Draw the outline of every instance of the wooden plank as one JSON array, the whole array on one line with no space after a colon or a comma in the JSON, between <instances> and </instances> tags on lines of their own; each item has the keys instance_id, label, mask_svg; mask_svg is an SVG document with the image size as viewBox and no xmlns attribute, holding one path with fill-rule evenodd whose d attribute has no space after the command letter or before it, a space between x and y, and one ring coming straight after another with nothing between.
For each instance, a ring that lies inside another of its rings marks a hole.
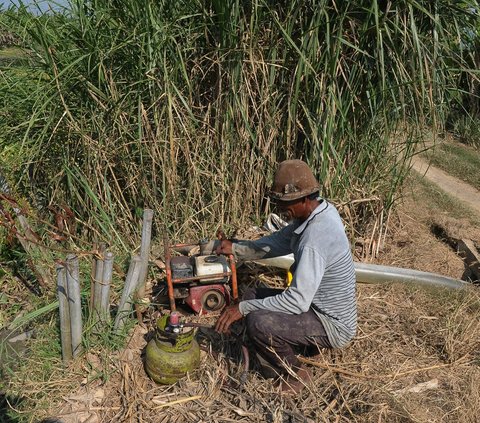
<instances>
[{"instance_id":1,"label":"wooden plank","mask_svg":"<svg viewBox=\"0 0 480 423\"><path fill-rule=\"evenodd\" d=\"M480 255L473 241L469 239L462 239L458 241L457 246L457 250L460 255L464 260L466 264L472 272L476 280L480 282Z\"/></svg>"}]
</instances>

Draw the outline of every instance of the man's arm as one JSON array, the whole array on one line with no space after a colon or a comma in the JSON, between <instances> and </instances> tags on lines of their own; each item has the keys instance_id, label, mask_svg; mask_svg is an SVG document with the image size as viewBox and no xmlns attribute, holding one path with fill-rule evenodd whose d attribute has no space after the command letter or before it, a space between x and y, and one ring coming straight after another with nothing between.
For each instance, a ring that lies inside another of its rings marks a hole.
<instances>
[{"instance_id":1,"label":"man's arm","mask_svg":"<svg viewBox=\"0 0 480 423\"><path fill-rule=\"evenodd\" d=\"M235 254L236 258L242 260L276 257L291 253L290 243L292 234L295 229L294 225L290 225L278 231L255 241L239 241L234 243L226 239L222 239L216 250L216 254L225 254L223 255ZM215 326L215 330L220 333L229 333L229 329L232 323L242 318L245 313L241 313L241 305L243 302L231 305L225 308Z\"/></svg>"},{"instance_id":2,"label":"man's arm","mask_svg":"<svg viewBox=\"0 0 480 423\"><path fill-rule=\"evenodd\" d=\"M280 294L262 299L245 300L239 303L239 310L242 315L246 315L252 311L263 309L291 314L299 314L308 311L312 303L314 296L320 285L325 269L325 260L316 250L310 247L304 247L297 258L297 265L293 279L290 287Z\"/></svg>"},{"instance_id":3,"label":"man's arm","mask_svg":"<svg viewBox=\"0 0 480 423\"><path fill-rule=\"evenodd\" d=\"M292 252L290 245L291 238L296 226L294 225L289 225L280 230L271 234L254 241L243 240L234 242L232 246L232 251L236 259L241 260L249 260L267 258L276 257L289 254Z\"/></svg>"}]
</instances>

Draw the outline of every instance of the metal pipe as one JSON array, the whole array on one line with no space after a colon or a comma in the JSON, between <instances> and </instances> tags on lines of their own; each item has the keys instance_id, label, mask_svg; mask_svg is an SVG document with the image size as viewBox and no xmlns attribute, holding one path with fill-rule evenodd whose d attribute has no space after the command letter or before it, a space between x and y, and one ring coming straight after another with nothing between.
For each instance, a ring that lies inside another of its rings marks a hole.
<instances>
[{"instance_id":1,"label":"metal pipe","mask_svg":"<svg viewBox=\"0 0 480 423\"><path fill-rule=\"evenodd\" d=\"M231 270L231 277L232 293L234 302L238 301L238 289L237 280L236 269L235 258L233 254L232 254L228 256Z\"/></svg>"},{"instance_id":2,"label":"metal pipe","mask_svg":"<svg viewBox=\"0 0 480 423\"><path fill-rule=\"evenodd\" d=\"M68 254L66 258L66 281L69 300L69 309L70 319L71 335L72 353L74 358L78 356L82 351L82 332L83 328L82 323L81 298L80 292L79 271L79 264L78 257L74 254Z\"/></svg>"},{"instance_id":3,"label":"metal pipe","mask_svg":"<svg viewBox=\"0 0 480 423\"><path fill-rule=\"evenodd\" d=\"M66 274L65 265L58 263L56 267L57 279L57 292L59 300L60 333L61 339L61 344L63 361L66 363L72 359L72 346L70 318L68 302L68 294L66 280Z\"/></svg>"},{"instance_id":4,"label":"metal pipe","mask_svg":"<svg viewBox=\"0 0 480 423\"><path fill-rule=\"evenodd\" d=\"M178 278L172 279L172 284L181 283L196 281L208 280L207 281L218 279L220 280L233 275L232 271L228 271L230 272L226 272L211 274L199 276L195 276L182 278Z\"/></svg>"},{"instance_id":5,"label":"metal pipe","mask_svg":"<svg viewBox=\"0 0 480 423\"><path fill-rule=\"evenodd\" d=\"M176 310L175 298L173 284L172 278L172 274L170 266L166 266L166 274L167 282L168 294L171 312Z\"/></svg>"},{"instance_id":6,"label":"metal pipe","mask_svg":"<svg viewBox=\"0 0 480 423\"><path fill-rule=\"evenodd\" d=\"M174 291L172 278L171 263L171 254L167 235L165 233L164 238L165 264L165 268L166 274L167 285L170 308L172 312L176 310Z\"/></svg>"}]
</instances>

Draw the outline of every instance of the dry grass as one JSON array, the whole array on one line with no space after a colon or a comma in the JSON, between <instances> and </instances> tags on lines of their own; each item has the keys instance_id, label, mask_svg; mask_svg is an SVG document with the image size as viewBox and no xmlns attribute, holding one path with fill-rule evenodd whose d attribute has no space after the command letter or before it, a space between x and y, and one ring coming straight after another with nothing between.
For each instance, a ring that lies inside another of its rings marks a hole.
<instances>
[{"instance_id":1,"label":"dry grass","mask_svg":"<svg viewBox=\"0 0 480 423\"><path fill-rule=\"evenodd\" d=\"M379 257L374 261L379 264L409 268L436 273L460 279L465 270L465 264L449 243L448 238L457 239L465 238L480 241L480 218L470 210L462 207L454 198L448 196L436 187L412 174L406 181L402 198L398 203L395 211L390 218L388 228L388 236L385 243L381 247Z\"/></svg>"},{"instance_id":2,"label":"dry grass","mask_svg":"<svg viewBox=\"0 0 480 423\"><path fill-rule=\"evenodd\" d=\"M242 371L239 343L207 331L198 334L204 350L200 369L171 387L159 386L149 380L144 371L141 354L147 343L147 331L139 327L134 330L127 348L120 354L103 359L113 372L106 384L99 381L84 386L80 391L64 399L68 400L57 415L67 422L93 421L144 422L227 422L232 421L255 422L339 422L343 421L380 422L475 422L480 412L480 294L474 289L463 292L418 289L397 285L360 286L358 290L359 312L359 332L353 343L343 350L324 353L316 362L308 364L314 373L314 381L296 398L282 397L269 379L265 380L253 371L249 372L246 383L239 383ZM429 380L433 387L423 392L408 392L412 388Z\"/></svg>"},{"instance_id":3,"label":"dry grass","mask_svg":"<svg viewBox=\"0 0 480 423\"><path fill-rule=\"evenodd\" d=\"M359 329L355 341L343 350L324 353L315 363L307 364L314 374L314 381L297 398L281 397L270 380L264 380L254 371L250 371L244 384L240 383L242 368L239 344L234 340L221 337L207 330L198 334L204 350L200 369L172 387L158 386L148 379L143 368L142 354L152 331L136 327L125 350L120 353L94 351L75 364L67 380L62 374L60 365L54 367L49 380L44 386L27 379L17 386L29 408L30 422L47 415L44 407L49 400L51 413L59 416L65 423L82 422L265 422L477 422L480 412L480 293L474 287L464 292L434 290L396 285L358 285ZM441 242L431 233L429 222L439 219L438 209L430 210L420 199L425 200L422 190L407 198L391 221L387 244L379 261L386 264L437 272L453 277L460 277L464 270L463 262L448 245ZM283 274L259 268L238 272L244 287L258 282L279 286L283 283ZM236 235L249 238L254 233L244 232ZM421 392L409 392L424 387L429 388ZM213 322L211 318L202 322L208 324Z\"/></svg>"}]
</instances>

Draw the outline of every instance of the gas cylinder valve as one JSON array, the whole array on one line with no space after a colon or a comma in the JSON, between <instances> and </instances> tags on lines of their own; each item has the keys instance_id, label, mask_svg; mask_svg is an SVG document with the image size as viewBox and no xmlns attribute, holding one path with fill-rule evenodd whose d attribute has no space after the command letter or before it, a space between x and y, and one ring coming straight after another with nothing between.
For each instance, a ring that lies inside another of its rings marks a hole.
<instances>
[{"instance_id":1,"label":"gas cylinder valve","mask_svg":"<svg viewBox=\"0 0 480 423\"><path fill-rule=\"evenodd\" d=\"M177 335L179 334L184 325L180 320L180 313L178 312L174 311L169 315L167 324L165 327L165 332L168 332Z\"/></svg>"}]
</instances>

